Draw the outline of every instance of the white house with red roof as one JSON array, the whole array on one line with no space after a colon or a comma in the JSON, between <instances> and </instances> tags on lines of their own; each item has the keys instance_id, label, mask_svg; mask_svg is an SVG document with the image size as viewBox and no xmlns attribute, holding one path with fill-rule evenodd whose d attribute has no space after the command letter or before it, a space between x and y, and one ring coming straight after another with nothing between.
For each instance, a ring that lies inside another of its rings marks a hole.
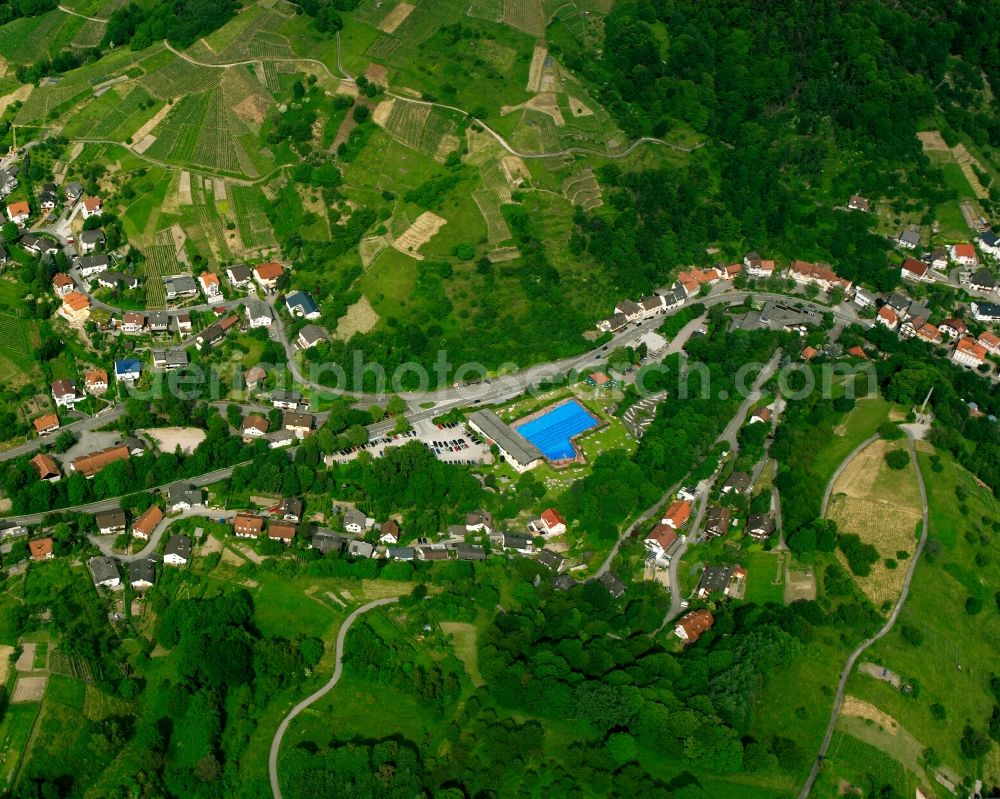
<instances>
[{"instance_id":1,"label":"white house with red roof","mask_svg":"<svg viewBox=\"0 0 1000 799\"><path fill-rule=\"evenodd\" d=\"M836 285L847 291L851 290L852 282L840 277L828 266L799 260L793 260L789 268L788 274L795 282L804 285L814 284L826 292Z\"/></svg>"},{"instance_id":2,"label":"white house with red roof","mask_svg":"<svg viewBox=\"0 0 1000 799\"><path fill-rule=\"evenodd\" d=\"M199 285L203 294L208 301L214 301L222 297L219 278L216 274L208 272L204 272L199 275L198 279Z\"/></svg>"},{"instance_id":3,"label":"white house with red roof","mask_svg":"<svg viewBox=\"0 0 1000 799\"><path fill-rule=\"evenodd\" d=\"M660 523L674 529L678 530L686 524L691 514L692 502L684 500L674 500L668 507L664 513Z\"/></svg>"},{"instance_id":4,"label":"white house with red roof","mask_svg":"<svg viewBox=\"0 0 1000 799\"><path fill-rule=\"evenodd\" d=\"M672 545L677 541L678 537L677 531L673 528L662 523L655 526L647 535L644 540L644 545L648 552L658 560L666 560L666 554Z\"/></svg>"},{"instance_id":5,"label":"white house with red roof","mask_svg":"<svg viewBox=\"0 0 1000 799\"><path fill-rule=\"evenodd\" d=\"M1000 354L1000 336L998 336L991 331L985 331L979 335L977 342L986 349L988 353L995 355Z\"/></svg>"},{"instance_id":6,"label":"white house with red roof","mask_svg":"<svg viewBox=\"0 0 1000 799\"><path fill-rule=\"evenodd\" d=\"M9 220L20 226L24 226L30 218L30 207L27 201L19 201L7 205L7 215Z\"/></svg>"},{"instance_id":7,"label":"white house with red roof","mask_svg":"<svg viewBox=\"0 0 1000 799\"><path fill-rule=\"evenodd\" d=\"M972 243L959 243L951 246L950 253L951 260L963 266L977 266L979 262L975 247Z\"/></svg>"},{"instance_id":8,"label":"white house with red roof","mask_svg":"<svg viewBox=\"0 0 1000 799\"><path fill-rule=\"evenodd\" d=\"M89 219L90 217L102 215L102 202L100 198L92 196L88 196L82 201L81 212L84 219Z\"/></svg>"},{"instance_id":9,"label":"white house with red roof","mask_svg":"<svg viewBox=\"0 0 1000 799\"><path fill-rule=\"evenodd\" d=\"M907 257L904 261L901 268L901 278L913 282L933 282L933 277L928 264L913 258Z\"/></svg>"},{"instance_id":10,"label":"white house with red roof","mask_svg":"<svg viewBox=\"0 0 1000 799\"><path fill-rule=\"evenodd\" d=\"M883 305L879 310L876 317L876 321L891 330L895 330L899 323L899 317L895 310L887 305Z\"/></svg>"},{"instance_id":11,"label":"white house with red roof","mask_svg":"<svg viewBox=\"0 0 1000 799\"><path fill-rule=\"evenodd\" d=\"M965 337L958 342L951 358L954 363L971 368L976 368L980 366L985 362L987 351L985 347L970 337Z\"/></svg>"},{"instance_id":12,"label":"white house with red roof","mask_svg":"<svg viewBox=\"0 0 1000 799\"><path fill-rule=\"evenodd\" d=\"M56 296L60 298L64 297L69 293L74 290L75 286L74 282L70 276L64 273L56 273L53 278L53 288Z\"/></svg>"},{"instance_id":13,"label":"white house with red roof","mask_svg":"<svg viewBox=\"0 0 1000 799\"><path fill-rule=\"evenodd\" d=\"M968 330L963 320L953 317L945 320L937 327L942 334L947 336L953 340L965 335Z\"/></svg>"},{"instance_id":14,"label":"white house with red roof","mask_svg":"<svg viewBox=\"0 0 1000 799\"><path fill-rule=\"evenodd\" d=\"M283 273L283 267L277 262L271 261L256 266L253 270L254 278L260 287L266 290L274 290L278 279Z\"/></svg>"},{"instance_id":15,"label":"white house with red roof","mask_svg":"<svg viewBox=\"0 0 1000 799\"><path fill-rule=\"evenodd\" d=\"M529 525L533 531L541 534L554 536L564 534L567 529L565 519L553 508L548 508L540 515L539 519L535 520Z\"/></svg>"}]
</instances>

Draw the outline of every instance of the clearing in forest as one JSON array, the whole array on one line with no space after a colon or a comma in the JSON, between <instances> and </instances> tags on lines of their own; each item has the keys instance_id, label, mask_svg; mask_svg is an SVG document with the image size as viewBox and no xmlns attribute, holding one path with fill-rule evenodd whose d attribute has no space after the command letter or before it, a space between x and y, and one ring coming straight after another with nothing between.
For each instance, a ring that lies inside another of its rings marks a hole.
<instances>
[{"instance_id":1,"label":"clearing in forest","mask_svg":"<svg viewBox=\"0 0 1000 799\"><path fill-rule=\"evenodd\" d=\"M921 504L915 469L912 460L903 471L891 469L883 458L888 451L906 449L906 443L877 440L856 455L836 480L826 516L837 523L839 532L857 534L863 543L871 544L879 551L879 560L873 564L868 575L855 577L861 589L877 608L894 604L899 596L908 566L916 545L915 531L921 518ZM838 557L847 568L846 557L838 550Z\"/></svg>"}]
</instances>

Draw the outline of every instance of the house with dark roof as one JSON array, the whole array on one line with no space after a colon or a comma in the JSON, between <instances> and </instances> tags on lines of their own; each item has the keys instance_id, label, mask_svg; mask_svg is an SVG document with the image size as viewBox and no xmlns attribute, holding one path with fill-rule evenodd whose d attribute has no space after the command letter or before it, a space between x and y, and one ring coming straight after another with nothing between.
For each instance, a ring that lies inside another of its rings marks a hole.
<instances>
[{"instance_id":1,"label":"house with dark roof","mask_svg":"<svg viewBox=\"0 0 1000 799\"><path fill-rule=\"evenodd\" d=\"M331 531L317 531L313 533L311 543L313 548L324 554L331 552L339 553L343 551L346 540L345 538Z\"/></svg>"},{"instance_id":2,"label":"house with dark roof","mask_svg":"<svg viewBox=\"0 0 1000 799\"><path fill-rule=\"evenodd\" d=\"M106 535L124 533L126 528L126 518L124 512L120 509L105 511L95 514L95 523L98 529L99 534Z\"/></svg>"},{"instance_id":3,"label":"house with dark roof","mask_svg":"<svg viewBox=\"0 0 1000 799\"><path fill-rule=\"evenodd\" d=\"M191 539L185 535L175 535L170 537L165 547L163 561L164 565L177 566L181 566L185 565L189 562L191 555Z\"/></svg>"},{"instance_id":4,"label":"house with dark roof","mask_svg":"<svg viewBox=\"0 0 1000 799\"><path fill-rule=\"evenodd\" d=\"M734 566L707 566L702 574L696 592L697 598L704 599L714 593L720 593L728 597L730 581L734 570Z\"/></svg>"},{"instance_id":5,"label":"house with dark roof","mask_svg":"<svg viewBox=\"0 0 1000 799\"><path fill-rule=\"evenodd\" d=\"M539 449L505 423L492 411L480 410L469 415L468 422L471 429L478 433L491 443L496 445L505 459L517 472L522 473L533 468L541 463L543 456Z\"/></svg>"},{"instance_id":6,"label":"house with dark roof","mask_svg":"<svg viewBox=\"0 0 1000 799\"><path fill-rule=\"evenodd\" d=\"M324 341L329 341L329 335L325 329L315 324L307 324L299 332L297 339L297 344L300 350L304 350L309 349Z\"/></svg>"},{"instance_id":7,"label":"house with dark roof","mask_svg":"<svg viewBox=\"0 0 1000 799\"><path fill-rule=\"evenodd\" d=\"M355 558L372 558L375 548L370 542L359 540L352 540L348 542L348 556Z\"/></svg>"},{"instance_id":8,"label":"house with dark roof","mask_svg":"<svg viewBox=\"0 0 1000 799\"><path fill-rule=\"evenodd\" d=\"M319 319L321 314L313 298L309 293L302 291L296 291L286 296L285 301L286 308L290 315L312 320Z\"/></svg>"},{"instance_id":9,"label":"house with dark roof","mask_svg":"<svg viewBox=\"0 0 1000 799\"><path fill-rule=\"evenodd\" d=\"M189 484L183 483L174 483L169 486L167 490L167 507L172 512L187 510L195 506L199 506L203 504L203 493L201 488L197 488Z\"/></svg>"},{"instance_id":10,"label":"house with dark roof","mask_svg":"<svg viewBox=\"0 0 1000 799\"><path fill-rule=\"evenodd\" d=\"M712 506L707 510L704 531L706 538L712 538L722 536L729 532L731 521L731 512L728 508L721 506Z\"/></svg>"},{"instance_id":11,"label":"house with dark roof","mask_svg":"<svg viewBox=\"0 0 1000 799\"><path fill-rule=\"evenodd\" d=\"M614 599L619 599L624 596L626 589L625 584L614 574L610 571L606 571L598 580L605 588Z\"/></svg>"},{"instance_id":12,"label":"house with dark roof","mask_svg":"<svg viewBox=\"0 0 1000 799\"><path fill-rule=\"evenodd\" d=\"M486 551L482 546L460 542L455 545L456 560L465 561L481 561L486 559Z\"/></svg>"},{"instance_id":13,"label":"house with dark roof","mask_svg":"<svg viewBox=\"0 0 1000 799\"><path fill-rule=\"evenodd\" d=\"M133 589L143 591L151 588L155 581L155 561L149 558L146 558L130 562L128 565L129 583Z\"/></svg>"},{"instance_id":14,"label":"house with dark roof","mask_svg":"<svg viewBox=\"0 0 1000 799\"><path fill-rule=\"evenodd\" d=\"M557 573L561 572L565 565L566 561L564 557L557 553L551 550L543 548L539 552L537 556L538 562Z\"/></svg>"},{"instance_id":15,"label":"house with dark roof","mask_svg":"<svg viewBox=\"0 0 1000 799\"><path fill-rule=\"evenodd\" d=\"M532 538L523 535L506 532L501 534L501 546L506 551L512 551L522 555L531 555L533 552L533 543Z\"/></svg>"},{"instance_id":16,"label":"house with dark roof","mask_svg":"<svg viewBox=\"0 0 1000 799\"><path fill-rule=\"evenodd\" d=\"M401 533L399 525L394 519L389 519L380 525L380 531L379 542L387 544L395 544L399 542Z\"/></svg>"},{"instance_id":17,"label":"house with dark roof","mask_svg":"<svg viewBox=\"0 0 1000 799\"><path fill-rule=\"evenodd\" d=\"M756 541L764 541L774 532L774 523L769 514L753 514L748 518L745 530L746 534Z\"/></svg>"},{"instance_id":18,"label":"house with dark roof","mask_svg":"<svg viewBox=\"0 0 1000 799\"><path fill-rule=\"evenodd\" d=\"M117 562L112 558L104 556L94 556L88 562L88 568L91 573L94 584L99 587L116 588L121 585L121 576L119 571Z\"/></svg>"},{"instance_id":19,"label":"house with dark roof","mask_svg":"<svg viewBox=\"0 0 1000 799\"><path fill-rule=\"evenodd\" d=\"M284 497L282 503L281 508L282 518L287 521L298 523L301 519L303 511L303 504L300 498L294 497Z\"/></svg>"},{"instance_id":20,"label":"house with dark roof","mask_svg":"<svg viewBox=\"0 0 1000 799\"><path fill-rule=\"evenodd\" d=\"M735 471L726 479L720 491L724 494L732 493L745 494L750 486L750 476L743 472Z\"/></svg>"}]
</instances>

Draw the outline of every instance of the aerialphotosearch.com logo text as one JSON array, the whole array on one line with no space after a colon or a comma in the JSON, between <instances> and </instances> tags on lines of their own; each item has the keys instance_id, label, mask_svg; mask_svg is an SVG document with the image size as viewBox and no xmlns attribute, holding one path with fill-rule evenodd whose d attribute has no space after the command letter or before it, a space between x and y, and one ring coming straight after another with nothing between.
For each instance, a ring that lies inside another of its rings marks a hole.
<instances>
[{"instance_id":1,"label":"aerialphotosearch.com logo text","mask_svg":"<svg viewBox=\"0 0 1000 799\"><path fill-rule=\"evenodd\" d=\"M499 402L524 394L538 396L555 388L583 383L604 365L595 362L583 368L560 369L556 363L522 369L510 362L491 369L479 362L450 363L446 351L440 351L432 364L410 361L387 370L382 364L366 360L361 351L353 351L352 362L346 368L341 362L310 362L304 366L281 363L256 363L268 377L264 383L268 392L314 390L377 402L394 393L415 401L465 401L471 404ZM681 400L747 398L757 383L773 381L774 391L787 399L801 399L819 390L826 397L862 398L876 395L878 379L874 365L866 361L833 361L812 365L799 361L775 361L768 363L746 362L732 375L719 375L719 366L696 361L665 363L651 362L629 374L611 374L615 387L589 386L593 390L607 393L633 391L640 399L664 393ZM234 353L227 378L219 366L209 363L189 364L172 370L147 372L137 383L125 387L128 397L152 402L170 395L184 401L219 401L246 389L246 370L241 367L242 353Z\"/></svg>"}]
</instances>

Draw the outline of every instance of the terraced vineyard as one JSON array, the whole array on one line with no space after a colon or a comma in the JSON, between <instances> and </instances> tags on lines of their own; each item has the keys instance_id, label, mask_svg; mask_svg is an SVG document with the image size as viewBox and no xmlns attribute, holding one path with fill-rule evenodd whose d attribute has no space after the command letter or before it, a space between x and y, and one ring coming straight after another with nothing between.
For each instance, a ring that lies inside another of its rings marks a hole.
<instances>
[{"instance_id":1,"label":"terraced vineyard","mask_svg":"<svg viewBox=\"0 0 1000 799\"><path fill-rule=\"evenodd\" d=\"M30 360L31 348L24 322L17 317L7 313L0 312L0 354L17 363L25 363Z\"/></svg>"},{"instance_id":2,"label":"terraced vineyard","mask_svg":"<svg viewBox=\"0 0 1000 799\"><path fill-rule=\"evenodd\" d=\"M21 64L33 63L47 56L53 55L77 36L86 21L58 10L54 10L37 17L23 17L0 27L0 54L9 61Z\"/></svg>"},{"instance_id":3,"label":"terraced vineyard","mask_svg":"<svg viewBox=\"0 0 1000 799\"><path fill-rule=\"evenodd\" d=\"M232 205L232 209L244 250L270 249L277 246L273 231L263 207L265 199L260 189L255 187L227 184L227 193Z\"/></svg>"},{"instance_id":4,"label":"terraced vineyard","mask_svg":"<svg viewBox=\"0 0 1000 799\"><path fill-rule=\"evenodd\" d=\"M142 107L153 100L143 87L137 86L118 102L110 113L94 119L89 134L90 138L98 138L123 140L133 133L153 111Z\"/></svg>"},{"instance_id":5,"label":"terraced vineyard","mask_svg":"<svg viewBox=\"0 0 1000 799\"><path fill-rule=\"evenodd\" d=\"M155 239L157 243L147 248L145 265L145 282L147 301L147 308L152 309L161 309L166 308L165 288L162 277L180 272L176 258L176 252L169 229L157 233Z\"/></svg>"},{"instance_id":6,"label":"terraced vineyard","mask_svg":"<svg viewBox=\"0 0 1000 799\"><path fill-rule=\"evenodd\" d=\"M215 87L222 80L223 70L216 68L195 65L176 57L165 66L144 77L141 82L152 95L164 99L183 97Z\"/></svg>"},{"instance_id":7,"label":"terraced vineyard","mask_svg":"<svg viewBox=\"0 0 1000 799\"><path fill-rule=\"evenodd\" d=\"M15 116L15 123L19 125L29 125L46 119L51 112L71 100L90 92L90 85L74 82L62 82L58 84L35 87Z\"/></svg>"}]
</instances>

